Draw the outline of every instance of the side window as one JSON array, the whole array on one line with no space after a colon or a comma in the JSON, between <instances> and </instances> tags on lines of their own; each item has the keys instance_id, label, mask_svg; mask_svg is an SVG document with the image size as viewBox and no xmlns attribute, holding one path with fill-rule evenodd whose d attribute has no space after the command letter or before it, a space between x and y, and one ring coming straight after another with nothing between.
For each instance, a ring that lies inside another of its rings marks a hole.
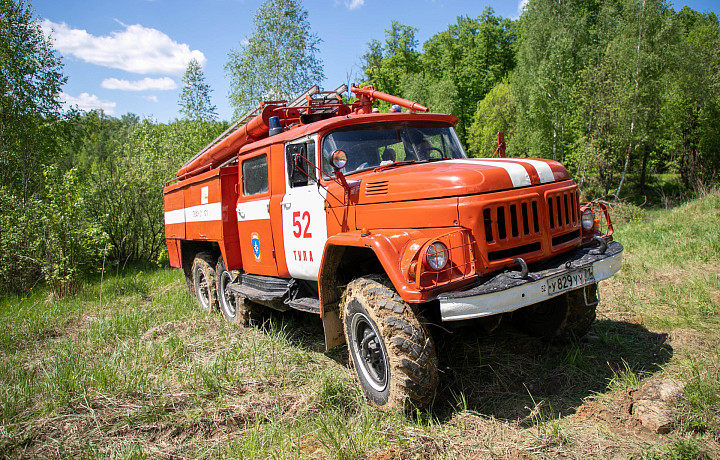
<instances>
[{"instance_id":1,"label":"side window","mask_svg":"<svg viewBox=\"0 0 720 460\"><path fill-rule=\"evenodd\" d=\"M305 186L316 182L315 147L315 141L309 141L311 142L291 144L286 146L286 157L289 180L291 187Z\"/></svg>"},{"instance_id":2,"label":"side window","mask_svg":"<svg viewBox=\"0 0 720 460\"><path fill-rule=\"evenodd\" d=\"M242 166L243 195L247 196L260 194L269 192L267 155L263 154L243 161Z\"/></svg>"}]
</instances>

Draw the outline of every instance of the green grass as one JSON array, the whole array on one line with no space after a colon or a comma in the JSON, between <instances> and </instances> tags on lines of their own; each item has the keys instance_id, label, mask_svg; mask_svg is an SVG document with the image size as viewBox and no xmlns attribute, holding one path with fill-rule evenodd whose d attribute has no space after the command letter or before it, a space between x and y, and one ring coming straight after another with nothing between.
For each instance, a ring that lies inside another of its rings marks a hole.
<instances>
[{"instance_id":1,"label":"green grass","mask_svg":"<svg viewBox=\"0 0 720 460\"><path fill-rule=\"evenodd\" d=\"M441 368L439 392L429 411L382 413L367 404L348 364L346 349L324 351L322 325L316 317L298 313L269 313L262 324L248 328L227 324L219 314L204 315L189 296L180 269L128 267L87 283L77 296L58 299L37 287L30 295L0 299L0 457L85 457L150 458L174 456L193 458L417 458L717 458L720 454L720 193L716 193L671 209L645 210L637 206L615 209L621 221L616 226L616 237L626 248L623 271L601 285L601 304L593 331L582 342L562 347L527 337L506 324L489 337L471 326L442 333L437 339ZM677 428L666 436L636 436L624 405L628 394L649 378L671 376L686 384Z\"/></svg>"}]
</instances>

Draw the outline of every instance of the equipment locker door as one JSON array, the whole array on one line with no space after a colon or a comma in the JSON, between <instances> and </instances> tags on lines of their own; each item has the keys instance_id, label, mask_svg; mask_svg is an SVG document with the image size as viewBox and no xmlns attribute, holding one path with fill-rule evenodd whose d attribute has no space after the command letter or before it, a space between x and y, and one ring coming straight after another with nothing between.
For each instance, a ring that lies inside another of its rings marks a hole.
<instances>
[{"instance_id":1,"label":"equipment locker door","mask_svg":"<svg viewBox=\"0 0 720 460\"><path fill-rule=\"evenodd\" d=\"M270 221L270 190L269 159L268 150L264 149L241 157L239 165L240 173L238 200L236 210L238 222L238 231L244 272L270 276L278 276L277 268L275 260L275 253Z\"/></svg>"}]
</instances>

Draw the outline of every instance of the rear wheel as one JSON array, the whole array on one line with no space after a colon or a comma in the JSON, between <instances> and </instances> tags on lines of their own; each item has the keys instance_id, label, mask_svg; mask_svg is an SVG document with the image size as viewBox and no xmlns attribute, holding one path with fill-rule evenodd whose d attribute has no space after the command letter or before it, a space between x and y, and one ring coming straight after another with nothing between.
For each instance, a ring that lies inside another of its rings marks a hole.
<instances>
[{"instance_id":1,"label":"rear wheel","mask_svg":"<svg viewBox=\"0 0 720 460\"><path fill-rule=\"evenodd\" d=\"M238 322L238 303L242 301L227 286L232 283L233 279L232 273L226 269L222 256L218 262L216 268L217 293L218 301L221 312L227 321L235 323Z\"/></svg>"},{"instance_id":2,"label":"rear wheel","mask_svg":"<svg viewBox=\"0 0 720 460\"><path fill-rule=\"evenodd\" d=\"M426 407L434 396L437 385L437 360L433 341L414 306L403 301L395 291L387 278L379 276L369 276L356 279L349 283L342 300L345 334L351 358L362 388L369 399L380 408L386 410L410 406Z\"/></svg>"},{"instance_id":3,"label":"rear wheel","mask_svg":"<svg viewBox=\"0 0 720 460\"><path fill-rule=\"evenodd\" d=\"M595 283L534 305L522 308L513 313L512 318L516 326L524 332L530 335L544 338L548 340L560 342L569 342L580 338L586 334L596 317L596 307L598 303L598 287Z\"/></svg>"},{"instance_id":4,"label":"rear wheel","mask_svg":"<svg viewBox=\"0 0 720 460\"><path fill-rule=\"evenodd\" d=\"M194 292L198 300L198 304L203 310L208 312L217 306L216 287L216 276L214 266L214 259L210 253L206 252L202 252L197 254L194 260L192 268Z\"/></svg>"}]
</instances>

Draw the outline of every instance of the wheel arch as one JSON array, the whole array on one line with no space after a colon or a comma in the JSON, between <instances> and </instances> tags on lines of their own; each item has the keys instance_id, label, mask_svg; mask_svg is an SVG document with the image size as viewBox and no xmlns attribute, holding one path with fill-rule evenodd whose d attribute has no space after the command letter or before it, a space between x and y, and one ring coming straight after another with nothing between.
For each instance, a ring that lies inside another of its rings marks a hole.
<instances>
[{"instance_id":1,"label":"wheel arch","mask_svg":"<svg viewBox=\"0 0 720 460\"><path fill-rule=\"evenodd\" d=\"M181 266L185 275L186 283L189 293L194 297L195 295L192 276L192 268L194 260L197 254L203 252L209 252L216 259L221 256L221 251L217 242L207 241L181 241L180 247L181 257Z\"/></svg>"},{"instance_id":2,"label":"wheel arch","mask_svg":"<svg viewBox=\"0 0 720 460\"><path fill-rule=\"evenodd\" d=\"M407 283L402 277L398 264L400 255L399 251L386 235L376 235L358 238L358 234L338 234L328 239L323 252L323 258L318 278L318 287L320 303L320 314L324 326L326 350L346 343L343 332L342 317L339 305L345 286L352 280L361 276L372 274L384 274L389 278L398 293L407 290Z\"/></svg>"}]
</instances>

